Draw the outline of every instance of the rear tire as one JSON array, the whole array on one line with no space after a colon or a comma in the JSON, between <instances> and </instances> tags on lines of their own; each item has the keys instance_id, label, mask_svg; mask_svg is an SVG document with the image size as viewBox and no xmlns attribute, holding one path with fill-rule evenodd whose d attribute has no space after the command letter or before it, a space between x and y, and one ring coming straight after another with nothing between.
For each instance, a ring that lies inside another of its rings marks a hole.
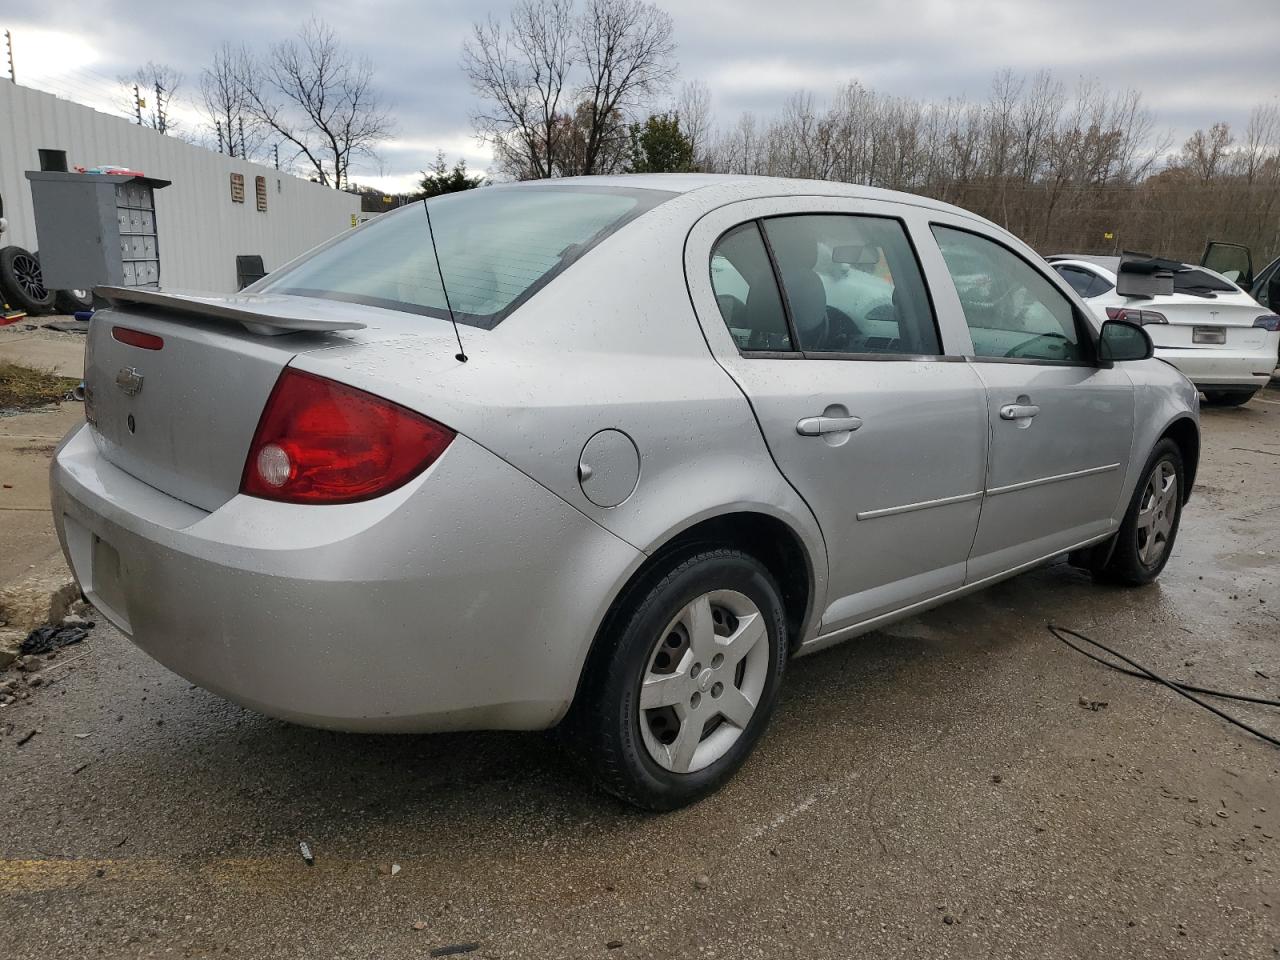
<instances>
[{"instance_id":1,"label":"rear tire","mask_svg":"<svg viewBox=\"0 0 1280 960\"><path fill-rule=\"evenodd\" d=\"M1115 546L1106 562L1094 568L1093 573L1096 580L1130 586L1146 585L1157 579L1171 555L1179 526L1185 490L1184 466L1178 446L1168 437L1157 442L1148 460L1116 537Z\"/></svg>"},{"instance_id":2,"label":"rear tire","mask_svg":"<svg viewBox=\"0 0 1280 960\"><path fill-rule=\"evenodd\" d=\"M675 557L667 567L634 587L610 618L585 669L582 686L562 734L602 788L636 807L660 811L677 809L713 793L735 774L760 738L774 710L788 655L787 634L780 590L770 572L754 557L734 549L702 549Z\"/></svg>"},{"instance_id":3,"label":"rear tire","mask_svg":"<svg viewBox=\"0 0 1280 960\"><path fill-rule=\"evenodd\" d=\"M1242 406L1254 397L1257 391L1246 392L1236 391L1205 391L1206 404L1213 406L1231 407Z\"/></svg>"},{"instance_id":4,"label":"rear tire","mask_svg":"<svg viewBox=\"0 0 1280 960\"><path fill-rule=\"evenodd\" d=\"M33 315L51 310L54 303L54 293L44 288L37 256L18 246L8 246L0 249L0 285L8 302Z\"/></svg>"}]
</instances>

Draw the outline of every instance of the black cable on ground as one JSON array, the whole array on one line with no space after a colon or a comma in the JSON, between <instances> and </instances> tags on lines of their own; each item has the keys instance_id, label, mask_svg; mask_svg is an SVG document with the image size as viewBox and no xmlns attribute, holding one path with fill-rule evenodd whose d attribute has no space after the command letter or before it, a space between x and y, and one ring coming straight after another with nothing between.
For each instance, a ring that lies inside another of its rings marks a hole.
<instances>
[{"instance_id":1,"label":"black cable on ground","mask_svg":"<svg viewBox=\"0 0 1280 960\"><path fill-rule=\"evenodd\" d=\"M1280 747L1280 739L1262 731L1226 713L1215 706L1197 697L1196 693L1257 704L1280 707L1280 701L1271 699L1219 691L1194 686L1174 680L1168 680L1121 653L1077 631L1048 624L1047 628L1057 639L1078 652L1118 672L1161 684L1219 717L1274 746ZM1067 635L1092 645L1134 669L1128 669L1109 662L1072 642Z\"/></svg>"}]
</instances>

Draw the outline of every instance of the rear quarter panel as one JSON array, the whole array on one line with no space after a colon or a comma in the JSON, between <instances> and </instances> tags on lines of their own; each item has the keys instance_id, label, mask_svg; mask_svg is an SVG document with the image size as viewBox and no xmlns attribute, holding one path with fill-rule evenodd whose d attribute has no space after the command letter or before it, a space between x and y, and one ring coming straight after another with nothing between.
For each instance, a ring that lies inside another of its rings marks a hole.
<instances>
[{"instance_id":1,"label":"rear quarter panel","mask_svg":"<svg viewBox=\"0 0 1280 960\"><path fill-rule=\"evenodd\" d=\"M458 363L433 319L429 341L395 341L322 350L297 357L295 366L388 396L465 434L555 493L592 520L647 554L697 522L726 513L755 510L783 520L797 533L810 557L814 582L811 603L821 609L826 583L826 551L815 519L772 462L745 397L712 357L693 313L684 274L683 243L700 205L683 195L658 206L594 248L492 331L460 327L469 362ZM617 429L631 438L640 454L639 482L631 496L615 507L600 507L586 497L579 482L578 463L585 443L601 429ZM506 505L494 502L492 508L499 516Z\"/></svg>"}]
</instances>

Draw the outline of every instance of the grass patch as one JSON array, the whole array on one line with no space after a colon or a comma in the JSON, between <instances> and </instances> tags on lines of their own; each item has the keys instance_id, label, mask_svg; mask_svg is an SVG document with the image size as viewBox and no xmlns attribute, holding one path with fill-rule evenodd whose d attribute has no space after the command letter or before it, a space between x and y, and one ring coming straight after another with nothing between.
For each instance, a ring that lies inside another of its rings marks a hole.
<instances>
[{"instance_id":1,"label":"grass patch","mask_svg":"<svg viewBox=\"0 0 1280 960\"><path fill-rule=\"evenodd\" d=\"M0 408L12 408L25 409L62 400L79 383L78 379L56 375L52 372L0 361Z\"/></svg>"}]
</instances>

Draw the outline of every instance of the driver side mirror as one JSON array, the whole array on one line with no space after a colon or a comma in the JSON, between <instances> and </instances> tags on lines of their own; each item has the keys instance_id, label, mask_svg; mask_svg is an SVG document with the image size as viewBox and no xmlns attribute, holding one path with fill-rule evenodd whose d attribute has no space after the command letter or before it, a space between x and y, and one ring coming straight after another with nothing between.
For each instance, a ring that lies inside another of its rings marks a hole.
<instances>
[{"instance_id":1,"label":"driver side mirror","mask_svg":"<svg viewBox=\"0 0 1280 960\"><path fill-rule=\"evenodd\" d=\"M1265 293L1266 305L1274 312L1280 313L1280 269L1277 269L1272 275L1268 281Z\"/></svg>"},{"instance_id":2,"label":"driver side mirror","mask_svg":"<svg viewBox=\"0 0 1280 960\"><path fill-rule=\"evenodd\" d=\"M1147 331L1139 325L1122 320L1108 320L1102 326L1099 344L1099 360L1108 365L1117 362L1149 359L1154 355L1154 345Z\"/></svg>"}]
</instances>

